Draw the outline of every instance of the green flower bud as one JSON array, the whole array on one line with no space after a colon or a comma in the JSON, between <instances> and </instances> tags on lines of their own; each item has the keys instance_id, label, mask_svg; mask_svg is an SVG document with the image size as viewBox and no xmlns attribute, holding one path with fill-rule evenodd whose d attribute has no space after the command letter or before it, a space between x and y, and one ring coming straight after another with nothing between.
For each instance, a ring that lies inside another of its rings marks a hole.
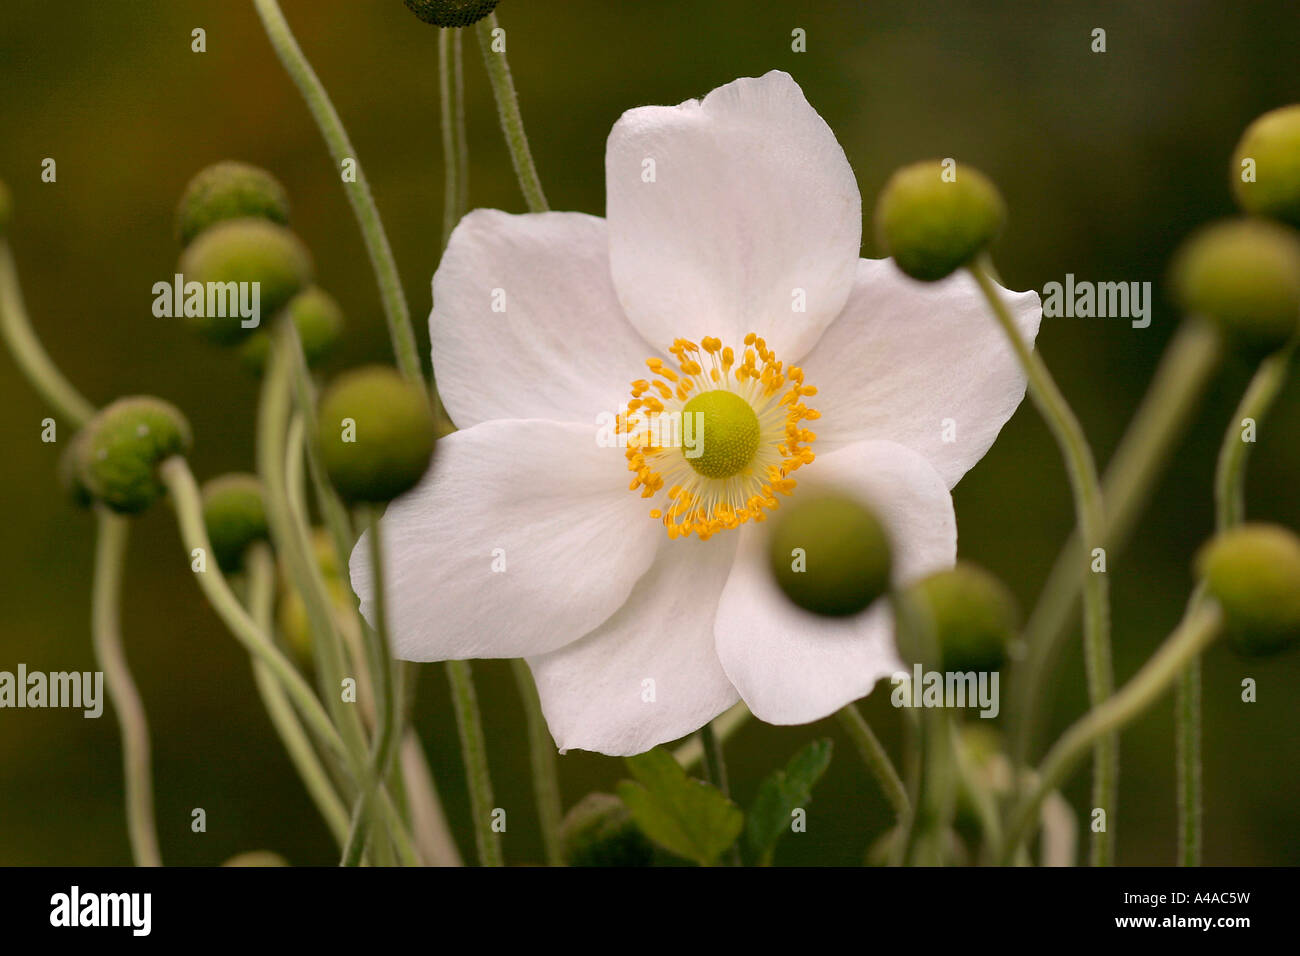
<instances>
[{"instance_id":1,"label":"green flower bud","mask_svg":"<svg viewBox=\"0 0 1300 956\"><path fill-rule=\"evenodd\" d=\"M341 375L322 396L319 404L316 440L328 475L342 497L353 502L384 502L394 499L418 483L429 467L434 448L434 421L424 389L403 379L394 369L384 366L368 366Z\"/></svg>"},{"instance_id":2,"label":"green flower bud","mask_svg":"<svg viewBox=\"0 0 1300 956\"><path fill-rule=\"evenodd\" d=\"M315 285L296 294L284 309L295 324L308 366L315 367L326 358L340 337L344 322L342 310L334 298ZM240 348L240 355L245 367L258 376L264 370L270 349L270 336L265 330L258 330L246 340Z\"/></svg>"},{"instance_id":3,"label":"green flower bud","mask_svg":"<svg viewBox=\"0 0 1300 956\"><path fill-rule=\"evenodd\" d=\"M86 440L90 429L83 428L76 433L59 458L57 469L57 475L60 485L73 505L78 508L87 509L93 506L94 497L81 478L81 463L85 455Z\"/></svg>"},{"instance_id":4,"label":"green flower bud","mask_svg":"<svg viewBox=\"0 0 1300 956\"><path fill-rule=\"evenodd\" d=\"M1275 525L1247 524L1223 532L1201 548L1196 559L1196 567L1209 593L1220 605L1224 614L1227 635L1235 650L1247 656L1262 656L1276 653L1293 645L1300 634L1300 540L1291 531Z\"/></svg>"},{"instance_id":5,"label":"green flower bud","mask_svg":"<svg viewBox=\"0 0 1300 956\"><path fill-rule=\"evenodd\" d=\"M999 670L1005 661L1010 643L1014 640L1018 625L1018 610L1012 595L999 580L984 569L966 562L958 562L955 567L936 572L914 583L909 590L915 607L924 614L932 627L941 654L940 669L947 673L990 672Z\"/></svg>"},{"instance_id":6,"label":"green flower bud","mask_svg":"<svg viewBox=\"0 0 1300 956\"><path fill-rule=\"evenodd\" d=\"M6 237L11 223L13 210L12 195L6 184L0 179L0 240Z\"/></svg>"},{"instance_id":7,"label":"green flower bud","mask_svg":"<svg viewBox=\"0 0 1300 956\"><path fill-rule=\"evenodd\" d=\"M999 234L1006 217L1005 205L996 187L986 176L971 167L951 168L938 161L923 161L901 168L893 174L880 195L875 212L877 240L905 274L922 281L940 280L973 260Z\"/></svg>"},{"instance_id":8,"label":"green flower bud","mask_svg":"<svg viewBox=\"0 0 1300 956\"><path fill-rule=\"evenodd\" d=\"M406 7L425 23L441 27L465 27L475 23L493 12L498 0L404 0Z\"/></svg>"},{"instance_id":9,"label":"green flower bud","mask_svg":"<svg viewBox=\"0 0 1300 956\"><path fill-rule=\"evenodd\" d=\"M256 476L249 474L227 474L206 482L201 489L204 519L215 559L223 572L233 573L241 569L245 552L254 541L268 539L268 528L261 482Z\"/></svg>"},{"instance_id":10,"label":"green flower bud","mask_svg":"<svg viewBox=\"0 0 1300 956\"><path fill-rule=\"evenodd\" d=\"M193 177L185 189L177 209L176 230L181 244L186 246L201 233L217 222L240 218L263 218L282 225L289 223L288 195L277 179L261 168L237 161L222 161L207 167Z\"/></svg>"},{"instance_id":11,"label":"green flower bud","mask_svg":"<svg viewBox=\"0 0 1300 956\"><path fill-rule=\"evenodd\" d=\"M652 866L655 856L655 849L649 840L634 823L628 810L621 800L609 793L589 793L567 813L561 825L560 836L564 860L571 867L613 867Z\"/></svg>"},{"instance_id":12,"label":"green flower bud","mask_svg":"<svg viewBox=\"0 0 1300 956\"><path fill-rule=\"evenodd\" d=\"M183 253L178 267L186 282L211 283L258 283L259 320L274 315L311 281L313 269L310 255L299 239L287 228L263 219L244 218L223 221L204 231ZM245 339L254 329L243 325L244 320L237 310L226 308L227 316L207 315L185 317L204 338L218 345L232 345Z\"/></svg>"},{"instance_id":13,"label":"green flower bud","mask_svg":"<svg viewBox=\"0 0 1300 956\"><path fill-rule=\"evenodd\" d=\"M1273 348L1287 341L1300 325L1300 239L1288 228L1264 220L1234 219L1205 226L1182 244L1173 261L1171 279L1175 296L1183 310L1209 319L1246 347Z\"/></svg>"},{"instance_id":14,"label":"green flower bud","mask_svg":"<svg viewBox=\"0 0 1300 956\"><path fill-rule=\"evenodd\" d=\"M1237 202L1246 212L1278 219L1300 228L1300 105L1292 105L1271 111L1259 117L1248 127L1234 151L1230 179ZM1254 182L1242 181L1243 162L1248 159L1254 162Z\"/></svg>"},{"instance_id":15,"label":"green flower bud","mask_svg":"<svg viewBox=\"0 0 1300 956\"><path fill-rule=\"evenodd\" d=\"M768 546L772 572L781 590L797 606L818 615L837 617L857 614L890 589L891 549L884 528L872 512L855 498L832 492L797 497L778 511Z\"/></svg>"},{"instance_id":16,"label":"green flower bud","mask_svg":"<svg viewBox=\"0 0 1300 956\"><path fill-rule=\"evenodd\" d=\"M336 621L341 628L355 627L356 618L356 600L349 584L340 579L340 569L336 550L332 538L324 529L314 528L311 539L311 553L321 571ZM278 626L295 658L302 667L309 668L313 665L312 638L306 606L287 574L282 574L284 581L277 613Z\"/></svg>"},{"instance_id":17,"label":"green flower bud","mask_svg":"<svg viewBox=\"0 0 1300 956\"><path fill-rule=\"evenodd\" d=\"M156 466L167 458L187 452L192 444L191 429L183 414L171 404L153 397L137 396L117 400L100 411L85 428L86 436L79 452L81 481L94 497L116 512L130 514L142 512L165 491L156 473Z\"/></svg>"}]
</instances>

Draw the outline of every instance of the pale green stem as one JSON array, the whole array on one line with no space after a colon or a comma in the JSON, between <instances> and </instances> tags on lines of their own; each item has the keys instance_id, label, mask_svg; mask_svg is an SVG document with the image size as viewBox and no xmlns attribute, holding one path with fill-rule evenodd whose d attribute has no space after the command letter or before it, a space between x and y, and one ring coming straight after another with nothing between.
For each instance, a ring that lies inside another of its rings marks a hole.
<instances>
[{"instance_id":1,"label":"pale green stem","mask_svg":"<svg viewBox=\"0 0 1300 956\"><path fill-rule=\"evenodd\" d=\"M253 657L251 663L256 686L273 725L306 789L338 844L343 845L348 833L348 814L283 690L265 663ZM263 632L271 633L275 582L275 565L269 547L263 543L253 546L246 557L249 579L249 612Z\"/></svg>"},{"instance_id":2,"label":"pale green stem","mask_svg":"<svg viewBox=\"0 0 1300 956\"><path fill-rule=\"evenodd\" d=\"M462 30L458 29L453 32L452 48L454 65L453 70L455 121L456 161L459 169L458 178L459 191L457 205L461 216L469 209L469 180L470 170L466 115L463 58Z\"/></svg>"},{"instance_id":3,"label":"pale green stem","mask_svg":"<svg viewBox=\"0 0 1300 956\"><path fill-rule=\"evenodd\" d=\"M128 834L136 866L162 866L155 819L149 732L145 711L125 655L120 628L120 605L123 571L129 531L128 520L101 507L97 511L97 534L92 592L92 636L96 659L102 671L119 725L123 748L124 787Z\"/></svg>"},{"instance_id":4,"label":"pale green stem","mask_svg":"<svg viewBox=\"0 0 1300 956\"><path fill-rule=\"evenodd\" d=\"M62 374L50 358L32 329L21 294L16 267L8 243L0 237L0 331L18 366L45 402L60 416L77 428L85 424L95 413L95 409Z\"/></svg>"},{"instance_id":5,"label":"pale green stem","mask_svg":"<svg viewBox=\"0 0 1300 956\"><path fill-rule=\"evenodd\" d=\"M1151 705L1168 690L1189 662L1203 653L1221 632L1222 616L1217 604L1205 602L1188 615L1127 684L1098 707L1092 709L1067 729L1046 754L1031 790L1013 813L1001 857L1003 864L1011 862L1020 843L1025 837L1045 797L1064 782L1078 761L1100 738L1117 732Z\"/></svg>"},{"instance_id":6,"label":"pale green stem","mask_svg":"<svg viewBox=\"0 0 1300 956\"><path fill-rule=\"evenodd\" d=\"M445 250L450 234L458 219L460 192L459 176L460 166L455 131L452 48L453 36L459 36L459 28L440 28L438 39L441 143L444 169L444 202L442 232L440 249Z\"/></svg>"},{"instance_id":7,"label":"pale green stem","mask_svg":"<svg viewBox=\"0 0 1300 956\"><path fill-rule=\"evenodd\" d=\"M903 823L910 814L910 802L903 782L880 741L855 705L851 703L836 712L836 716L855 747L864 763L875 778L895 814L898 823Z\"/></svg>"},{"instance_id":8,"label":"pale green stem","mask_svg":"<svg viewBox=\"0 0 1300 956\"><path fill-rule=\"evenodd\" d=\"M466 661L448 661L446 667L464 760L479 861L481 866L503 866L503 857L498 833L494 831L492 817L494 801L481 718L477 703L470 664Z\"/></svg>"},{"instance_id":9,"label":"pale green stem","mask_svg":"<svg viewBox=\"0 0 1300 956\"><path fill-rule=\"evenodd\" d=\"M401 744L400 757L411 813L411 829L420 855L432 866L462 866L462 860L444 813L434 778L418 736L409 724Z\"/></svg>"},{"instance_id":10,"label":"pale green stem","mask_svg":"<svg viewBox=\"0 0 1300 956\"><path fill-rule=\"evenodd\" d=\"M523 659L513 659L512 664L513 672L524 707L529 743L530 758L535 796L548 863L554 866L564 865L560 836L562 805L556 762L556 750L540 705L540 701L530 669Z\"/></svg>"},{"instance_id":11,"label":"pale green stem","mask_svg":"<svg viewBox=\"0 0 1300 956\"><path fill-rule=\"evenodd\" d=\"M753 716L744 703L739 702L712 721L715 734L719 740L724 743ZM678 763L688 770L703 759L703 748L698 735L693 735L674 750L673 754Z\"/></svg>"},{"instance_id":12,"label":"pale green stem","mask_svg":"<svg viewBox=\"0 0 1300 956\"><path fill-rule=\"evenodd\" d=\"M1102 488L1107 521L1105 546L1111 561L1123 546L1178 438L1182 434L1223 353L1221 338L1209 324L1194 320L1183 323L1161 361L1152 382L1107 469ZM1035 735L1039 695L1045 687L1065 636L1088 564L1077 531L1060 550L1025 630L1026 658L1021 666L1011 713L1013 765L1018 768L1025 764Z\"/></svg>"},{"instance_id":13,"label":"pale green stem","mask_svg":"<svg viewBox=\"0 0 1300 956\"><path fill-rule=\"evenodd\" d=\"M1199 657L1192 660L1179 676L1176 688L1175 717L1178 836L1178 863L1182 866L1199 866L1201 862L1202 836L1202 756L1201 664Z\"/></svg>"},{"instance_id":14,"label":"pale green stem","mask_svg":"<svg viewBox=\"0 0 1300 956\"><path fill-rule=\"evenodd\" d=\"M1059 446L1074 495L1077 522L1082 534L1084 555L1105 546L1106 529L1101 488L1093 456L1078 421L1038 353L1028 346L993 284L980 265L970 269L1013 348L1027 376L1029 392ZM1107 580L1104 573L1084 568L1084 653L1091 706L1095 708L1113 693L1114 680L1111 653ZM1115 824L1118 782L1118 736L1099 737L1094 750L1093 806L1104 811L1105 831L1093 834L1092 865L1107 866L1114 862Z\"/></svg>"},{"instance_id":15,"label":"pale green stem","mask_svg":"<svg viewBox=\"0 0 1300 956\"><path fill-rule=\"evenodd\" d=\"M319 79L300 48L276 0L252 0L278 57L302 95L328 147L359 225L378 284L398 369L411 381L424 384L415 336L394 257L361 163L338 114ZM353 165L355 176L344 176L344 165L349 160Z\"/></svg>"},{"instance_id":16,"label":"pale green stem","mask_svg":"<svg viewBox=\"0 0 1300 956\"><path fill-rule=\"evenodd\" d=\"M499 27L497 16L493 13L478 22L476 29L481 49L498 109L501 125L520 187L530 212L545 212L549 207L535 167L521 115L518 100L505 50L492 51L493 31Z\"/></svg>"},{"instance_id":17,"label":"pale green stem","mask_svg":"<svg viewBox=\"0 0 1300 956\"><path fill-rule=\"evenodd\" d=\"M983 833L983 855L996 853L1002 842L1001 821L996 802L985 782L977 771L963 742L957 725L953 721L950 725L950 746L959 787L969 800L974 809Z\"/></svg>"}]
</instances>

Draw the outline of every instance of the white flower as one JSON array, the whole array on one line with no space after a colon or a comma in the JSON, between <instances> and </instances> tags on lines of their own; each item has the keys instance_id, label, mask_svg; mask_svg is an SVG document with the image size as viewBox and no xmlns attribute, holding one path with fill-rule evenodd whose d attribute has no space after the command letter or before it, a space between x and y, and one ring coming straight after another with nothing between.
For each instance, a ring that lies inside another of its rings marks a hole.
<instances>
[{"instance_id":1,"label":"white flower","mask_svg":"<svg viewBox=\"0 0 1300 956\"><path fill-rule=\"evenodd\" d=\"M878 679L900 668L884 601L852 619L816 619L778 593L766 565L761 519L797 481L828 481L871 502L893 538L898 581L953 564L957 535L949 490L984 453L1023 398L1026 381L969 276L924 285L904 277L889 260L860 260L861 201L852 170L834 136L787 73L738 80L679 106L633 108L614 125L606 149L607 219L562 211L523 216L478 209L460 222L433 281L431 335L441 396L459 431L442 440L433 470L417 488L391 505L383 521L392 643L399 658L421 661L489 657L526 657L557 745L625 756L683 736L742 699L760 719L781 724L812 722L869 693ZM627 409L633 382L632 432L640 412L678 410L704 391L708 441L693 465L682 448L602 447L598 416ZM1005 294L1023 334L1032 342L1040 320L1038 296ZM371 578L364 541L351 556L352 584L369 614Z\"/></svg>"}]
</instances>

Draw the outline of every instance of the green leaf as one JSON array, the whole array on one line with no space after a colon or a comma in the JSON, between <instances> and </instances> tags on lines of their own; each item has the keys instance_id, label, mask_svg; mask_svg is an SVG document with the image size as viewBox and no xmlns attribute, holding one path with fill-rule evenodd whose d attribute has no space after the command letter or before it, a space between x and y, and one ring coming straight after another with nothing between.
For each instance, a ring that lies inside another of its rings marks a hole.
<instances>
[{"instance_id":1,"label":"green leaf","mask_svg":"<svg viewBox=\"0 0 1300 956\"><path fill-rule=\"evenodd\" d=\"M811 743L796 753L783 770L777 770L762 782L748 816L743 849L746 862L750 864L770 865L777 841L789 828L793 811L806 806L811 799L811 790L829 766L832 752L832 740L822 739Z\"/></svg>"},{"instance_id":2,"label":"green leaf","mask_svg":"<svg viewBox=\"0 0 1300 956\"><path fill-rule=\"evenodd\" d=\"M669 851L704 866L711 865L734 843L744 826L743 814L739 807L714 787L690 777L666 749L656 748L638 756L626 758L626 764L636 781L625 780L618 784L617 791L636 823L646 835Z\"/></svg>"}]
</instances>

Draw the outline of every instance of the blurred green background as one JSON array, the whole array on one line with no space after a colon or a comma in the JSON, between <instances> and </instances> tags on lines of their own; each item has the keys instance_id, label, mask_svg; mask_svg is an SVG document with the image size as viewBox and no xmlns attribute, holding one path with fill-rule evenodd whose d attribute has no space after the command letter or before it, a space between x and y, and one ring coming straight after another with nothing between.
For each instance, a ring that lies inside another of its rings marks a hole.
<instances>
[{"instance_id":1,"label":"blurred green background","mask_svg":"<svg viewBox=\"0 0 1300 956\"><path fill-rule=\"evenodd\" d=\"M603 213L603 140L623 109L676 103L743 75L790 70L844 145L868 209L893 168L920 157L953 156L981 167L1002 186L1012 218L995 256L1007 285L1022 290L1065 278L1156 283L1156 318L1144 331L1118 319L1046 319L1038 343L1105 463L1176 324L1162 279L1171 250L1193 225L1230 212L1227 160L1243 127L1262 111L1300 99L1300 21L1293 1L1144 0L1139 3L939 2L935 0L644 2L502 0L499 10L539 170L553 208ZM388 355L373 277L334 165L247 2L7 0L0 7L0 173L15 193L14 248L33 321L55 361L94 402L146 391L174 401L188 412L198 436L191 461L200 478L251 467L255 387L231 355L204 347L179 323L151 316L152 284L174 272L173 205L188 177L213 160L239 158L270 168L291 190L294 223L351 320L339 368ZM129 560L124 630L152 727L161 851L168 864L215 864L242 850L272 849L303 865L334 862L332 844L273 735L252 687L246 658L200 598L166 506L138 520ZM442 218L435 33L393 0L284 0L285 12L345 121L372 182L416 317L427 315ZM60 445L40 443L41 404L6 354L0 357L4 547L0 551L0 669L92 669L88 624L92 521L64 502L52 479ZM1247 665L1216 649L1205 665L1205 862L1215 864L1300 863L1298 658ZM117 724L69 711L0 711L0 864L127 864ZM1211 527L1210 488L1216 445L1251 369L1230 363L1209 394L1130 548L1111 562L1117 679L1127 679L1179 617L1189 585L1189 556ZM1027 402L987 458L956 488L961 553L1003 575L1028 609L1072 521L1066 481L1048 434ZM1164 700L1124 734L1118 837L1121 864L1174 861L1172 699ZM783 840L778 863L854 864L889 820L885 803L843 739L809 812L808 833ZM476 664L498 804L509 809L508 861L540 861L521 715L507 663ZM1248 482L1251 515L1300 527L1300 413L1294 381L1261 431ZM473 36L466 35L472 205L523 210ZM473 854L462 775L442 669L424 666L417 718L462 850ZM747 803L762 776L815 734L839 735L832 720L813 727L746 726L728 748L735 792ZM620 761L577 752L560 759L566 805L621 778ZM1076 638L1046 697L1057 729L1082 711L1085 694ZM863 703L866 714L897 755L899 718L879 691ZM1086 770L1065 791L1076 809L1087 806ZM1258 703L1242 704L1238 684L1247 675L1259 681ZM208 833L189 832L192 807L207 809ZM39 181L44 156L58 160L57 184ZM1093 28L1107 29L1108 52L1090 53ZM207 53L190 52L193 28L207 30ZM793 28L807 30L807 53L791 52Z\"/></svg>"}]
</instances>

